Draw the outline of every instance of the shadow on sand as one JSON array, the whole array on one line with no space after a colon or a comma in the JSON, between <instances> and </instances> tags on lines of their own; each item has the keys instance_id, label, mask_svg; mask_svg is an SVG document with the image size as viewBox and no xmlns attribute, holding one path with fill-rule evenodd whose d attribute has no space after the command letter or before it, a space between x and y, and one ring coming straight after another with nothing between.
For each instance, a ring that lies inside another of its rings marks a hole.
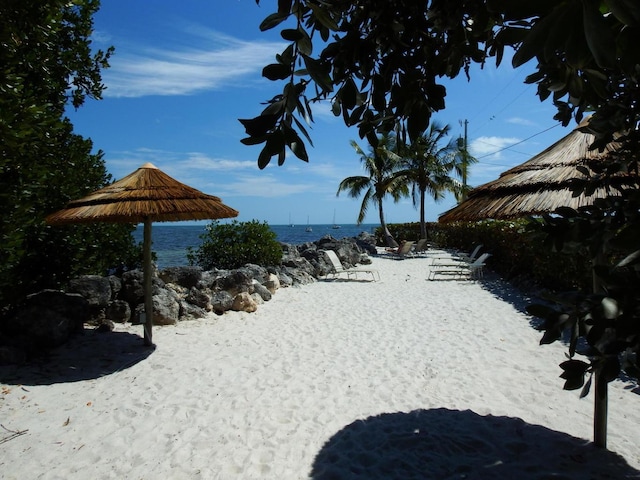
<instances>
[{"instance_id":1,"label":"shadow on sand","mask_svg":"<svg viewBox=\"0 0 640 480\"><path fill-rule=\"evenodd\" d=\"M49 385L57 383L74 382L98 378L130 367L145 359L154 351L153 347L143 347L143 340L140 336L125 332L112 332L102 333L95 330L85 330L82 334L72 337L66 344L40 357L34 359L25 364L17 366L0 366L0 382L8 384L33 385Z\"/></svg>"},{"instance_id":2,"label":"shadow on sand","mask_svg":"<svg viewBox=\"0 0 640 480\"><path fill-rule=\"evenodd\" d=\"M313 480L365 479L370 480L446 479L489 480L529 480L640 479L640 471L633 468L620 456L612 452L596 448L590 442L537 425L528 424L519 418L482 416L468 410L462 411L442 409L418 410L407 413L387 413L357 421L347 426L330 438L315 458L311 474Z\"/></svg>"}]
</instances>

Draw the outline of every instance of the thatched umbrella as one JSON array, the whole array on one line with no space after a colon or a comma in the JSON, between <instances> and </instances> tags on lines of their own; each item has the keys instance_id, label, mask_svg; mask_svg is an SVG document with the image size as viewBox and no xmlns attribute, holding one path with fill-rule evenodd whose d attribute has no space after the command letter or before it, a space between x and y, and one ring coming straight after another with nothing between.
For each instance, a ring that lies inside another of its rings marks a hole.
<instances>
[{"instance_id":1,"label":"thatched umbrella","mask_svg":"<svg viewBox=\"0 0 640 480\"><path fill-rule=\"evenodd\" d=\"M174 179L150 163L146 163L136 171L108 186L94 192L83 198L72 201L63 209L46 217L46 222L53 225L102 222L121 223L144 223L143 252L143 270L145 302L144 345L153 345L152 339L153 310L151 280L152 275L151 254L151 226L153 221L175 221L213 219L236 217L239 212L223 204L220 198L205 194Z\"/></svg>"},{"instance_id":2,"label":"thatched umbrella","mask_svg":"<svg viewBox=\"0 0 640 480\"><path fill-rule=\"evenodd\" d=\"M603 152L588 149L594 140L594 136L579 130L584 122L569 134L526 162L501 174L499 178L475 188L469 193L467 199L455 207L442 214L439 218L440 222L469 221L485 219L508 219L551 212L560 207L570 207L575 209L592 204L595 199L619 194L618 189L637 188L640 184L638 177L621 173L601 181L590 195L573 195L572 184L577 180L586 180L587 176L578 169L579 166L590 166L607 161L607 157L620 148L617 143L608 144Z\"/></svg>"}]
</instances>

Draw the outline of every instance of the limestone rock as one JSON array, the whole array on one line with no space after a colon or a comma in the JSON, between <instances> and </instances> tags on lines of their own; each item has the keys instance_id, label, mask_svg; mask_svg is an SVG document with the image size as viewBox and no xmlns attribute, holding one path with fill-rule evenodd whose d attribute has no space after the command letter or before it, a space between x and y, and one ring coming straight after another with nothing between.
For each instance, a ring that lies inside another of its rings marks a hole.
<instances>
[{"instance_id":1,"label":"limestone rock","mask_svg":"<svg viewBox=\"0 0 640 480\"><path fill-rule=\"evenodd\" d=\"M180 267L169 267L159 272L159 277L166 283L171 283L179 285L188 289L195 287L201 281L203 273L201 267L191 266L182 266Z\"/></svg>"},{"instance_id":2,"label":"limestone rock","mask_svg":"<svg viewBox=\"0 0 640 480\"><path fill-rule=\"evenodd\" d=\"M108 277L104 277L96 275L84 275L70 280L68 289L69 293L76 293L81 295L87 300L89 307L94 307L105 308L112 297L111 283Z\"/></svg>"},{"instance_id":3,"label":"limestone rock","mask_svg":"<svg viewBox=\"0 0 640 480\"><path fill-rule=\"evenodd\" d=\"M215 285L216 289L228 291L232 295L244 292L249 294L253 293L253 281L251 277L246 274L248 273L238 270L233 270L226 275L221 277L216 280Z\"/></svg>"},{"instance_id":4,"label":"limestone rock","mask_svg":"<svg viewBox=\"0 0 640 480\"><path fill-rule=\"evenodd\" d=\"M271 300L272 296L272 294L265 286L261 284L256 281L254 281L254 295L253 293L254 299L256 295L260 297L261 301L267 301Z\"/></svg>"},{"instance_id":5,"label":"limestone rock","mask_svg":"<svg viewBox=\"0 0 640 480\"><path fill-rule=\"evenodd\" d=\"M211 296L210 302L212 307L212 310L216 313L221 314L228 310L232 309L233 303L233 296L228 292L223 290L223 291L214 292Z\"/></svg>"},{"instance_id":6,"label":"limestone rock","mask_svg":"<svg viewBox=\"0 0 640 480\"><path fill-rule=\"evenodd\" d=\"M175 294L171 295L168 290L167 291L153 296L153 317L154 325L171 325L176 324L179 320L180 305Z\"/></svg>"},{"instance_id":7,"label":"limestone rock","mask_svg":"<svg viewBox=\"0 0 640 480\"><path fill-rule=\"evenodd\" d=\"M122 300L112 300L107 306L105 312L105 318L114 322L120 323L124 323L130 321L131 317L131 309L129 305L126 301Z\"/></svg>"},{"instance_id":8,"label":"limestone rock","mask_svg":"<svg viewBox=\"0 0 640 480\"><path fill-rule=\"evenodd\" d=\"M266 280L263 285L272 293L270 294L275 294L276 292L280 287L280 281L277 275L271 273Z\"/></svg>"},{"instance_id":9,"label":"limestone rock","mask_svg":"<svg viewBox=\"0 0 640 480\"><path fill-rule=\"evenodd\" d=\"M196 306L206 310L212 310L211 302L211 298L205 291L192 287L189 292L187 296L185 297L185 301Z\"/></svg>"},{"instance_id":10,"label":"limestone rock","mask_svg":"<svg viewBox=\"0 0 640 480\"><path fill-rule=\"evenodd\" d=\"M237 311L242 311L250 313L257 311L257 305L255 301L248 292L241 292L233 298L232 310Z\"/></svg>"},{"instance_id":11,"label":"limestone rock","mask_svg":"<svg viewBox=\"0 0 640 480\"><path fill-rule=\"evenodd\" d=\"M8 323L9 334L18 334L27 338L35 347L48 349L64 344L72 334L83 332L84 324L89 318L89 305L87 300L79 294L73 293L66 293L55 290L45 290L28 296L25 301L16 311Z\"/></svg>"}]
</instances>

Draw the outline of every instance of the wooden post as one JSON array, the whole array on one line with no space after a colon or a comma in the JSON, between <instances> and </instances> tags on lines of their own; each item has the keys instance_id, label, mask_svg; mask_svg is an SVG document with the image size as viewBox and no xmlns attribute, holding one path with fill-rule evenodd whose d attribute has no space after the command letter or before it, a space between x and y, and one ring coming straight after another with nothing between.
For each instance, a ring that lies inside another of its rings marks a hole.
<instances>
[{"instance_id":1,"label":"wooden post","mask_svg":"<svg viewBox=\"0 0 640 480\"><path fill-rule=\"evenodd\" d=\"M596 447L603 448L607 448L607 426L608 404L608 382L602 377L600 372L596 371L594 381L595 379L595 387L594 392L595 396L594 407L594 443Z\"/></svg>"},{"instance_id":2,"label":"wooden post","mask_svg":"<svg viewBox=\"0 0 640 480\"><path fill-rule=\"evenodd\" d=\"M607 427L608 405L608 382L602 376L599 370L596 370L594 377L595 384L594 389L594 443L597 447L606 448L607 442ZM595 268L598 265L603 265L605 261L605 255L600 251L593 260L593 289L594 293L603 293L604 289L601 278L596 275Z\"/></svg>"},{"instance_id":3,"label":"wooden post","mask_svg":"<svg viewBox=\"0 0 640 480\"><path fill-rule=\"evenodd\" d=\"M152 224L150 217L145 217L144 223L143 246L143 288L144 292L145 320L143 325L144 333L144 346L153 346L152 337L153 315L152 286L152 263L151 246Z\"/></svg>"}]
</instances>

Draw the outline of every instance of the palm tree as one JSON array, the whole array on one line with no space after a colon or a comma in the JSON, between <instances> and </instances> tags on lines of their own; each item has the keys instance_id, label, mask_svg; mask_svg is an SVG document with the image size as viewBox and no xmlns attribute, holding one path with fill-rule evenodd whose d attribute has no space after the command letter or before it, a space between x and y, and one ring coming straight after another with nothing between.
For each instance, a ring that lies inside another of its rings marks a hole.
<instances>
[{"instance_id":1,"label":"palm tree","mask_svg":"<svg viewBox=\"0 0 640 480\"><path fill-rule=\"evenodd\" d=\"M423 134L410 145L400 146L399 151L403 158L403 168L395 173L396 179L400 179L403 184L411 187L411 193L414 206L420 206L420 226L421 238L427 238L425 215L425 202L427 194L437 202L442 199L447 192L452 192L459 200L466 192L467 188L452 176L452 172L456 175L466 178L468 165L476 160L468 154L467 150L452 140L441 146L442 142L449 133L451 127L449 125L441 126L436 123L432 123L427 134Z\"/></svg>"},{"instance_id":2,"label":"palm tree","mask_svg":"<svg viewBox=\"0 0 640 480\"><path fill-rule=\"evenodd\" d=\"M399 166L401 158L393 152L395 145L395 138L388 133L380 137L378 147L370 147L370 155L366 154L354 140L350 142L358 155L368 176L354 176L348 177L341 181L336 195L343 191L347 191L350 197L357 198L364 192L363 198L359 214L356 224L361 224L365 217L370 203L374 202L378 208L381 227L385 237L386 246L397 246L386 225L383 208L383 199L389 194L395 202L409 194L407 184L396 178L395 173Z\"/></svg>"}]
</instances>

